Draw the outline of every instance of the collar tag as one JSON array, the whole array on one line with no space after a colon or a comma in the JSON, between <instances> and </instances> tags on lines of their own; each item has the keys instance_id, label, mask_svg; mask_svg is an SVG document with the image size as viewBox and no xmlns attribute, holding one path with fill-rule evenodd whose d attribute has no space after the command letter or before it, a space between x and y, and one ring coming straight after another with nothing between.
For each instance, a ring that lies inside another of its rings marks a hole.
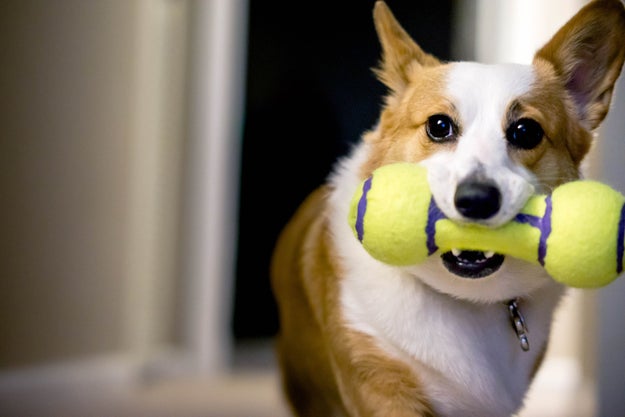
<instances>
[{"instance_id":1,"label":"collar tag","mask_svg":"<svg viewBox=\"0 0 625 417\"><path fill-rule=\"evenodd\" d=\"M518 306L518 299L513 299L505 303L507 307L509 314L510 322L519 340L521 347L523 351L529 351L530 347L528 337L528 329L523 316Z\"/></svg>"}]
</instances>

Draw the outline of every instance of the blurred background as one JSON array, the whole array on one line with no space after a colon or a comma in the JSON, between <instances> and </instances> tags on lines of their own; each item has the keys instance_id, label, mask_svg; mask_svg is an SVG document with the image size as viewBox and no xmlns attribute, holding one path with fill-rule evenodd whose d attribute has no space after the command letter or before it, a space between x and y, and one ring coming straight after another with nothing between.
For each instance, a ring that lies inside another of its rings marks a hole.
<instances>
[{"instance_id":1,"label":"blurred background","mask_svg":"<svg viewBox=\"0 0 625 417\"><path fill-rule=\"evenodd\" d=\"M384 90L371 71L381 54L371 16L374 0L327 3L239 0L58 0L3 0L0 6L0 231L0 415L4 417L43 416L137 416L278 417L287 415L278 387L272 343L278 324L268 276L270 254L279 231L303 197L326 178L334 161L376 120ZM619 280L599 291L572 291L559 312L547 358L520 417L625 417L625 283ZM530 62L534 51L586 2L582 0L471 0L387 0L400 22L424 49L445 60L474 59L486 62ZM621 80L611 110L584 169L587 176L604 181L625 193L625 91Z\"/></svg>"}]
</instances>

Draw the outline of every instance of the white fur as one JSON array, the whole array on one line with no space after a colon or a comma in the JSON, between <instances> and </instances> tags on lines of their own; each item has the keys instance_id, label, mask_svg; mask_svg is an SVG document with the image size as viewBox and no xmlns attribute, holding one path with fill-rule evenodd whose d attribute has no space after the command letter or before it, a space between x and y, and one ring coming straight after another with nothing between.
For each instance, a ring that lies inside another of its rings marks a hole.
<instances>
[{"instance_id":1,"label":"white fur","mask_svg":"<svg viewBox=\"0 0 625 417\"><path fill-rule=\"evenodd\" d=\"M535 189L533 175L522 166L514 163L509 156L504 123L509 106L513 100L529 91L534 80L533 66L510 64L488 65L476 63L461 62L453 64L448 76L447 95L458 113L461 134L457 139L457 145L453 151L440 151L421 163L428 168L428 181L435 200L446 216L457 221L465 221L454 206L454 194L459 183L478 170L497 185L502 195L502 206L496 215L484 222L487 226L496 227L510 220L522 207ZM543 268L508 257L502 267L493 275L477 280L467 280L450 273L442 267L439 259L431 258L425 264L408 269L429 285L439 291L453 296L480 302L497 302L532 293L550 280Z\"/></svg>"},{"instance_id":2,"label":"white fur","mask_svg":"<svg viewBox=\"0 0 625 417\"><path fill-rule=\"evenodd\" d=\"M454 207L454 193L459 182L478 171L496 183L502 195L502 208L492 217L482 222L491 226L498 226L510 220L522 207L530 195L534 192L533 177L525 168L512 162L508 154L504 122L509 105L516 98L529 91L534 79L533 66L510 64L489 65L476 63L461 62L452 64L447 85L447 94L454 105L460 117L459 123L462 134L458 137L456 151L440 152L423 163L428 167L428 177L435 200L446 216L457 221L465 220Z\"/></svg>"},{"instance_id":3,"label":"white fur","mask_svg":"<svg viewBox=\"0 0 625 417\"><path fill-rule=\"evenodd\" d=\"M406 268L388 266L371 258L355 238L346 220L352 195L360 183L358 169L368 157L369 145L361 142L330 177L334 190L330 200L330 219L338 254L346 270L341 289L341 301L345 318L351 327L374 337L380 347L390 355L405 361L414 370L437 412L446 417L499 417L510 414L520 407L530 379L530 372L548 335L553 312L564 289L548 277L542 268L507 257L500 271L488 277L474 280L460 278L448 272L437 255L432 256L424 265ZM476 64L456 64L449 77L449 96L461 115L464 133L454 152L441 152L423 163L431 170L430 181L437 202L449 217L458 217L449 201L457 182L480 165L502 190L505 209L493 222L499 224L509 219L520 207L533 189L531 175L511 162L507 155L505 138L501 127L506 108L511 99L527 91L533 78L530 68L517 66L487 66ZM523 352L509 322L504 300L522 296L521 308L529 328L530 352Z\"/></svg>"}]
</instances>

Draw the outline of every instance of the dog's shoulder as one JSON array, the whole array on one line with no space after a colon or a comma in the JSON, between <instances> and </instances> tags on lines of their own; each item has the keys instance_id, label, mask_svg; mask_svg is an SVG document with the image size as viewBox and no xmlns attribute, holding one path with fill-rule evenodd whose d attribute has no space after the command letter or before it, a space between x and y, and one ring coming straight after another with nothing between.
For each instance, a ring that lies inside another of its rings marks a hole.
<instances>
[{"instance_id":1,"label":"dog's shoulder","mask_svg":"<svg viewBox=\"0 0 625 417\"><path fill-rule=\"evenodd\" d=\"M325 209L328 192L328 187L323 185L311 192L307 197L299 206L278 237L272 259L271 267L273 276L280 276L294 272L284 268L291 268L296 265L299 258L301 249L310 238L309 231L315 224L321 220Z\"/></svg>"},{"instance_id":2,"label":"dog's shoulder","mask_svg":"<svg viewBox=\"0 0 625 417\"><path fill-rule=\"evenodd\" d=\"M333 275L332 268L334 268L327 254L332 250L327 221L328 201L331 186L323 185L312 191L300 205L281 232L277 239L271 262L271 275L273 290L278 296L283 293L290 294L296 292L306 299L319 297L324 298L320 292L326 291L324 282L325 277Z\"/></svg>"}]
</instances>

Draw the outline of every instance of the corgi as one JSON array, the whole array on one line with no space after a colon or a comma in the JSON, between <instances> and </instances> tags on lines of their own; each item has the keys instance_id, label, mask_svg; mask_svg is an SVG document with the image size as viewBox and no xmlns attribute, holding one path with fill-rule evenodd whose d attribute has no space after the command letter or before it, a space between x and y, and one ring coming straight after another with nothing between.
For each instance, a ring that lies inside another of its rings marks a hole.
<instances>
[{"instance_id":1,"label":"corgi","mask_svg":"<svg viewBox=\"0 0 625 417\"><path fill-rule=\"evenodd\" d=\"M553 315L566 290L538 266L498 253L456 250L434 255L418 266L399 267L382 264L368 255L353 234L347 220L351 197L361 182L382 165L403 161L427 166L429 187L439 208L451 220L495 228L511 220L533 193L547 193L555 186L581 177L580 165L592 145L596 130L609 111L613 90L625 57L625 9L620 0L594 0L583 7L536 53L530 65L444 62L422 50L402 27L383 0L376 1L372 16L381 47L381 60L374 72L388 90L377 122L346 155L338 159L326 182L308 196L279 235L271 260L271 285L278 307L280 327L275 342L284 395L296 417L398 417L427 416L464 417L504 417L518 413L547 348Z\"/></svg>"}]
</instances>

